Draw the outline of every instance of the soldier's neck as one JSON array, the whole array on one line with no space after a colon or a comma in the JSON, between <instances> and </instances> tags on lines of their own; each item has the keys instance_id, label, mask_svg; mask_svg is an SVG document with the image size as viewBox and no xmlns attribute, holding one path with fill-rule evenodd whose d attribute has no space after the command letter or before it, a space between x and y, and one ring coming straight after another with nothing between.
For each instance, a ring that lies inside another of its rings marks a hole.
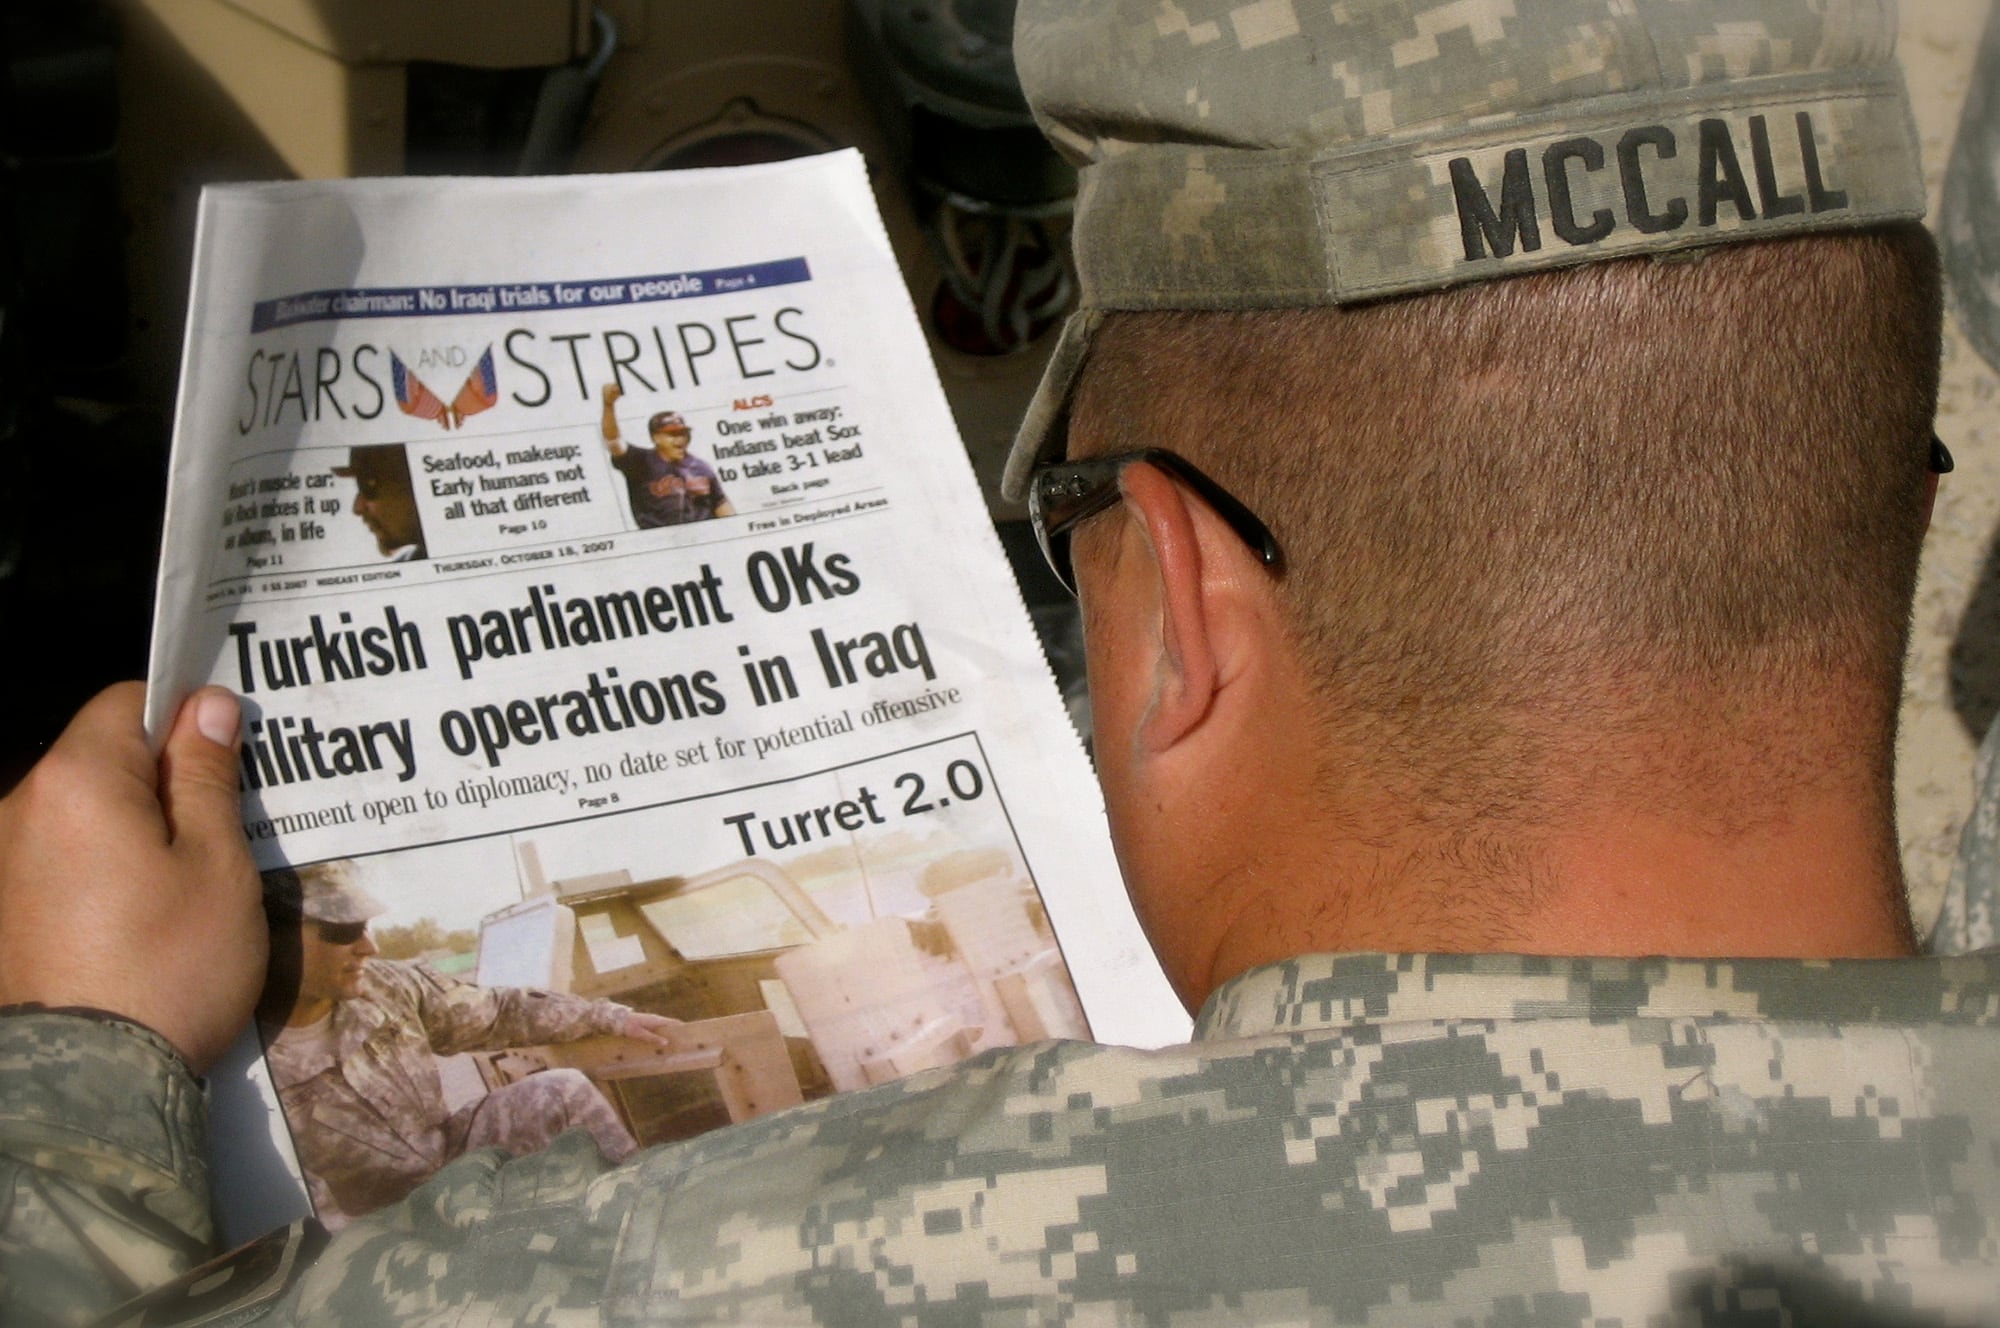
<instances>
[{"instance_id":1,"label":"soldier's neck","mask_svg":"<svg viewBox=\"0 0 2000 1328\"><path fill-rule=\"evenodd\" d=\"M1799 793L1769 815L1726 828L1676 815L1667 805L1580 807L1560 828L1511 840L1501 833L1430 845L1392 834L1362 838L1321 824L1295 856L1278 855L1267 841L1251 870L1189 891L1227 905L1206 987L1253 967L1309 950L1694 957L1892 957L1915 952L1897 851L1882 791L1850 785Z\"/></svg>"},{"instance_id":2,"label":"soldier's neck","mask_svg":"<svg viewBox=\"0 0 2000 1328\"><path fill-rule=\"evenodd\" d=\"M1599 823L1589 839L1563 838L1548 845L1551 888L1536 902L1525 947L1545 953L1819 958L1908 956L1916 951L1899 858L1886 810L1851 806L1836 795L1794 803L1781 820L1733 836L1678 824L1667 815L1644 808Z\"/></svg>"},{"instance_id":3,"label":"soldier's neck","mask_svg":"<svg viewBox=\"0 0 2000 1328\"><path fill-rule=\"evenodd\" d=\"M313 1024L326 1017L332 1010L335 1001L329 999L298 1002L284 1021L286 1027L303 1027Z\"/></svg>"}]
</instances>

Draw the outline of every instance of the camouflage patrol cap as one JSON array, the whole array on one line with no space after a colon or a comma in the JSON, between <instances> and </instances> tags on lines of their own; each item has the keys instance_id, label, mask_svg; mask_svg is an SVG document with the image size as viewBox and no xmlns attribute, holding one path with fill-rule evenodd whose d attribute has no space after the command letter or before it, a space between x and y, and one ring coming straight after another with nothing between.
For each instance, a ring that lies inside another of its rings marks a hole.
<instances>
[{"instance_id":1,"label":"camouflage patrol cap","mask_svg":"<svg viewBox=\"0 0 2000 1328\"><path fill-rule=\"evenodd\" d=\"M1919 218L1925 207L1916 136L1894 51L1894 0L1020 0L1014 50L1025 93L1043 131L1081 169L1072 240L1082 294L1018 435L1002 487L1018 497L1034 465L1061 452L1068 398L1104 310L1239 309L1349 303L1599 259Z\"/></svg>"},{"instance_id":2,"label":"camouflage patrol cap","mask_svg":"<svg viewBox=\"0 0 2000 1328\"><path fill-rule=\"evenodd\" d=\"M388 907L360 887L354 878L352 863L346 860L330 860L293 869L283 868L264 873L266 907L276 915L337 924L363 923L385 913Z\"/></svg>"}]
</instances>

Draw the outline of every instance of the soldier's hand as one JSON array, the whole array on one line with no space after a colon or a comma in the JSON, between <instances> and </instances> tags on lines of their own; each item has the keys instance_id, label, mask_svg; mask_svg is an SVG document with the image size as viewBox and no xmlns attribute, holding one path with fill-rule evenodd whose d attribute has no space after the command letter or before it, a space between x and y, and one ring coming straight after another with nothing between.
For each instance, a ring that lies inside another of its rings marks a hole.
<instances>
[{"instance_id":1,"label":"soldier's hand","mask_svg":"<svg viewBox=\"0 0 2000 1328\"><path fill-rule=\"evenodd\" d=\"M268 945L258 877L240 824L237 758L241 709L226 689L204 687L182 705L158 761L150 754L142 727L143 686L126 682L89 702L15 790L0 802L0 1002L92 1007L128 1018L161 1033L199 1071L212 1064L245 1025L261 985Z\"/></svg>"},{"instance_id":2,"label":"soldier's hand","mask_svg":"<svg viewBox=\"0 0 2000 1328\"><path fill-rule=\"evenodd\" d=\"M614 381L604 384L602 390L602 401L605 406L611 406L621 398L623 394L621 385Z\"/></svg>"},{"instance_id":3,"label":"soldier's hand","mask_svg":"<svg viewBox=\"0 0 2000 1328\"><path fill-rule=\"evenodd\" d=\"M627 1015L622 1031L623 1036L666 1049L673 1049L676 1045L673 1034L682 1025L682 1021L645 1012L631 1011Z\"/></svg>"}]
</instances>

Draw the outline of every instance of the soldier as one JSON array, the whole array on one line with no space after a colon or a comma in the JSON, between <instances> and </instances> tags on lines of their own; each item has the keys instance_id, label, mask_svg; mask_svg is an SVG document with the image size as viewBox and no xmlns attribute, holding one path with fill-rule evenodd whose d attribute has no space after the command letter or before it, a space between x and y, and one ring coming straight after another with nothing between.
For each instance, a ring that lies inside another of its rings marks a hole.
<instances>
[{"instance_id":1,"label":"soldier","mask_svg":"<svg viewBox=\"0 0 2000 1328\"><path fill-rule=\"evenodd\" d=\"M581 1071L555 1068L501 1087L454 1111L446 1101L435 1057L616 1034L671 1049L674 1020L601 1001L529 989L480 987L444 978L423 963L381 960L367 925L386 908L354 883L351 863L337 860L265 874L266 900L275 935L263 1026L267 1062L321 1221L331 1227L401 1198L450 1160L477 1148L498 1147L516 1155L538 1151L569 1127L587 1131L607 1161L620 1162L638 1146L610 1104Z\"/></svg>"},{"instance_id":2,"label":"soldier","mask_svg":"<svg viewBox=\"0 0 2000 1328\"><path fill-rule=\"evenodd\" d=\"M420 560L426 557L425 539L413 489L406 452L401 444L377 444L351 447L347 466L333 467L333 475L355 479L356 487L352 509L374 537L382 556L393 563Z\"/></svg>"},{"instance_id":3,"label":"soldier","mask_svg":"<svg viewBox=\"0 0 2000 1328\"><path fill-rule=\"evenodd\" d=\"M1915 959L1900 890L1888 768L1916 554L1943 454L1930 438L1940 309L1907 105L1890 54L1894 13L1876 0L1539 1L1023 0L1016 48L1030 104L1084 171L1073 236L1084 305L1066 330L1011 467L1057 571L1082 593L1101 780L1126 881L1168 972L1199 1014L1193 1043L1150 1053L1074 1042L996 1050L960 1066L770 1116L605 1168L575 1137L529 1159L446 1167L414 1201L351 1224L316 1258L303 1230L200 1280L242 1322L1115 1322L1481 1323L2000 1322L2000 955ZM49 1266L82 1269L136 1226L41 1219L79 1186L50 1179L80 1156L114 1197L151 1183L155 1210L187 1215L200 1178L154 1165L192 1126L127 1113L130 1149L58 1129L62 1106L144 1086L149 1106L185 1104L192 1083L143 1031L44 1012L0 1023L33 1109L13 1209ZM86 875L153 879L155 857L33 868L65 822L41 803L88 787L92 743L145 772L134 723L104 702L0 824L31 851L4 890L32 904ZM65 985L0 949L7 991L116 1009L199 1056L228 1021L118 985ZM165 796L180 818L190 769L230 766L222 699L197 697L167 749ZM124 821L161 839L158 808L128 795Z\"/></svg>"}]
</instances>

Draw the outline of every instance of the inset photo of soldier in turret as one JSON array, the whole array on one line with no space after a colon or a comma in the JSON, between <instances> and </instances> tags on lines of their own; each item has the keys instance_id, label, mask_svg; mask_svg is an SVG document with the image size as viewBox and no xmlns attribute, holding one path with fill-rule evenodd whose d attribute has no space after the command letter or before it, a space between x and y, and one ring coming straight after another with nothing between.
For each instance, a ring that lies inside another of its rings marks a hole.
<instances>
[{"instance_id":1,"label":"inset photo of soldier in turret","mask_svg":"<svg viewBox=\"0 0 2000 1328\"><path fill-rule=\"evenodd\" d=\"M316 1212L331 1227L403 1198L445 1164L469 1151L496 1146L516 1156L538 1151L567 1129L584 1129L608 1161L621 1161L639 1146L613 1106L582 1071L555 1067L499 1086L446 1084L439 1058L607 1036L631 1040L655 1051L672 1051L679 1021L602 1000L524 987L480 986L447 973L427 958L387 958L370 925L389 909L357 883L352 862L335 860L265 873L265 903L271 929L271 965L257 1020L273 1081Z\"/></svg>"}]
</instances>

